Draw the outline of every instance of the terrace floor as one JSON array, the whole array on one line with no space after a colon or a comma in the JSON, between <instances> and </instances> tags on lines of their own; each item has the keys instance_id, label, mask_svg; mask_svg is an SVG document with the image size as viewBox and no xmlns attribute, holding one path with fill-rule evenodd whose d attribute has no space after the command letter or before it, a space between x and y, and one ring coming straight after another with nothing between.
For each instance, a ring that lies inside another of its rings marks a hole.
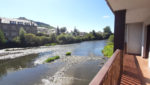
<instances>
[{"instance_id":1,"label":"terrace floor","mask_svg":"<svg viewBox=\"0 0 150 85\"><path fill-rule=\"evenodd\" d=\"M150 69L148 67L148 60L146 59L144 59L139 56L125 54L123 61L123 72L121 76L121 78L120 85L150 85Z\"/></svg>"}]
</instances>

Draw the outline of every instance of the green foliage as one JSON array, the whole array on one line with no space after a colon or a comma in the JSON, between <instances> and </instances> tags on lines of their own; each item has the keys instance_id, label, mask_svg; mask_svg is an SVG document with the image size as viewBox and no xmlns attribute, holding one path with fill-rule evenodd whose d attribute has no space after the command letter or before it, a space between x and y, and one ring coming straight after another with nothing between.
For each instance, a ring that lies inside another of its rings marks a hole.
<instances>
[{"instance_id":1,"label":"green foliage","mask_svg":"<svg viewBox=\"0 0 150 85\"><path fill-rule=\"evenodd\" d=\"M105 39L109 38L110 34L111 36L112 34L111 30L109 26L107 26L102 30L104 30L103 37Z\"/></svg>"},{"instance_id":2,"label":"green foliage","mask_svg":"<svg viewBox=\"0 0 150 85\"><path fill-rule=\"evenodd\" d=\"M56 29L56 35L60 35L60 30L58 26Z\"/></svg>"},{"instance_id":3,"label":"green foliage","mask_svg":"<svg viewBox=\"0 0 150 85\"><path fill-rule=\"evenodd\" d=\"M102 51L102 54L103 52L104 56L111 57L113 53L113 47L115 46L111 45L106 45Z\"/></svg>"},{"instance_id":4,"label":"green foliage","mask_svg":"<svg viewBox=\"0 0 150 85\"><path fill-rule=\"evenodd\" d=\"M45 46L54 46L58 44L56 43L50 43L48 44L43 45Z\"/></svg>"},{"instance_id":5,"label":"green foliage","mask_svg":"<svg viewBox=\"0 0 150 85\"><path fill-rule=\"evenodd\" d=\"M104 32L97 32L94 30L88 33L84 33L79 31L75 26L74 31L70 32L70 33L65 31L67 31L66 27L63 27L59 29L59 27L57 27L57 29L56 33L55 33L48 35L41 34L39 33L35 35L35 34L30 33L26 33L26 31L22 28L20 28L19 34L20 35L14 38L12 43L14 44L12 45L23 46L38 46L42 45L49 46L56 45L56 43L59 44L68 44L75 43L83 41L98 40L107 39L112 33L110 29L111 28L107 26L107 27L104 28ZM111 45L114 43L110 42L108 42L113 40L112 39L111 37L108 41L107 45L108 44L112 44ZM0 32L0 38L3 37L3 33ZM2 40L4 41L6 40L0 39L2 42Z\"/></svg>"},{"instance_id":6,"label":"green foliage","mask_svg":"<svg viewBox=\"0 0 150 85\"><path fill-rule=\"evenodd\" d=\"M51 57L45 60L46 63L51 62L55 60L60 58L60 56L53 56L55 57Z\"/></svg>"},{"instance_id":7,"label":"green foliage","mask_svg":"<svg viewBox=\"0 0 150 85\"><path fill-rule=\"evenodd\" d=\"M75 40L74 36L73 36L69 34L59 34L61 35L57 36L57 41L61 44L66 44L74 42Z\"/></svg>"},{"instance_id":8,"label":"green foliage","mask_svg":"<svg viewBox=\"0 0 150 85\"><path fill-rule=\"evenodd\" d=\"M107 44L109 45L113 45L114 41L114 35L111 35L108 40Z\"/></svg>"},{"instance_id":9,"label":"green foliage","mask_svg":"<svg viewBox=\"0 0 150 85\"><path fill-rule=\"evenodd\" d=\"M36 44L37 44L38 40L39 42L39 38L37 38L34 34L28 33L29 34L25 34L24 39L25 37L25 44L33 46Z\"/></svg>"},{"instance_id":10,"label":"green foliage","mask_svg":"<svg viewBox=\"0 0 150 85\"><path fill-rule=\"evenodd\" d=\"M112 34L112 33L109 26L106 26L104 29L104 33L107 33Z\"/></svg>"},{"instance_id":11,"label":"green foliage","mask_svg":"<svg viewBox=\"0 0 150 85\"><path fill-rule=\"evenodd\" d=\"M26 31L22 28L20 28L19 33L19 37L21 44L24 44L25 42L25 36L24 38Z\"/></svg>"},{"instance_id":12,"label":"green foliage","mask_svg":"<svg viewBox=\"0 0 150 85\"><path fill-rule=\"evenodd\" d=\"M67 52L66 55L67 56L71 55L71 52Z\"/></svg>"},{"instance_id":13,"label":"green foliage","mask_svg":"<svg viewBox=\"0 0 150 85\"><path fill-rule=\"evenodd\" d=\"M14 38L13 41L14 42L18 44L20 44L20 40L19 36L18 36Z\"/></svg>"},{"instance_id":14,"label":"green foliage","mask_svg":"<svg viewBox=\"0 0 150 85\"><path fill-rule=\"evenodd\" d=\"M74 36L78 36L80 33L78 29L77 30L75 26L73 33Z\"/></svg>"},{"instance_id":15,"label":"green foliage","mask_svg":"<svg viewBox=\"0 0 150 85\"><path fill-rule=\"evenodd\" d=\"M111 57L113 53L114 43L113 44L114 40L114 35L111 35L108 40L107 44L102 51L102 53L105 55L103 56Z\"/></svg>"},{"instance_id":16,"label":"green foliage","mask_svg":"<svg viewBox=\"0 0 150 85\"><path fill-rule=\"evenodd\" d=\"M4 34L2 30L0 30L0 44L5 44L6 42L6 40Z\"/></svg>"},{"instance_id":17,"label":"green foliage","mask_svg":"<svg viewBox=\"0 0 150 85\"><path fill-rule=\"evenodd\" d=\"M61 29L60 27L60 32L63 33L64 33L68 30L67 29L66 27L62 27Z\"/></svg>"},{"instance_id":18,"label":"green foliage","mask_svg":"<svg viewBox=\"0 0 150 85\"><path fill-rule=\"evenodd\" d=\"M56 39L57 35L53 33L52 35L51 33L49 37L51 38L51 42L54 43L58 42L57 41Z\"/></svg>"}]
</instances>

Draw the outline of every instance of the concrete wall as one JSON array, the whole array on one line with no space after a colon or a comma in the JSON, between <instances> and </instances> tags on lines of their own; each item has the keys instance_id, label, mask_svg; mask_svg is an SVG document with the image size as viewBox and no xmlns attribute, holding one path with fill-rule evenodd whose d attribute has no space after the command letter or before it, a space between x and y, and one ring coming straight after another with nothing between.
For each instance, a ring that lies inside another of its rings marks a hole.
<instances>
[{"instance_id":1,"label":"concrete wall","mask_svg":"<svg viewBox=\"0 0 150 85\"><path fill-rule=\"evenodd\" d=\"M28 33L31 33L36 34L37 32L37 27L35 26L25 25L11 24L4 23L0 23L0 29L3 31L6 38L11 41L12 39L19 35L19 31L21 27L22 28Z\"/></svg>"},{"instance_id":2,"label":"concrete wall","mask_svg":"<svg viewBox=\"0 0 150 85\"><path fill-rule=\"evenodd\" d=\"M141 50L142 42L141 44L142 40L142 32L143 24L141 23L133 23L131 24L127 24L127 30L126 37L127 49L127 53L136 54L141 54Z\"/></svg>"}]
</instances>

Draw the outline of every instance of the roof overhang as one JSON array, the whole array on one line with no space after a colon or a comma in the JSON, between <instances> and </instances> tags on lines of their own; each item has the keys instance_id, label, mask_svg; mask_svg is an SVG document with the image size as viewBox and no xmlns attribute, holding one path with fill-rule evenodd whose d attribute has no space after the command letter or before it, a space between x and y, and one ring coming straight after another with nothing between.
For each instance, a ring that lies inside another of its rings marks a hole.
<instances>
[{"instance_id":1,"label":"roof overhang","mask_svg":"<svg viewBox=\"0 0 150 85\"><path fill-rule=\"evenodd\" d=\"M107 2L109 6L112 11L113 12L121 10L126 10L126 23L130 23L143 22L149 18L150 18L150 0L106 0L106 2Z\"/></svg>"}]
</instances>

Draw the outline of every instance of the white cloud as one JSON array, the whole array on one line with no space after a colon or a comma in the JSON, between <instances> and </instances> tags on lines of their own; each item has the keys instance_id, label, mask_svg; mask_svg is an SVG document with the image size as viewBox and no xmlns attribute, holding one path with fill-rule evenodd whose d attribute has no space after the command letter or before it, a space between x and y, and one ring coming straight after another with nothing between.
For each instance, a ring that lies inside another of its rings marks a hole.
<instances>
[{"instance_id":1,"label":"white cloud","mask_svg":"<svg viewBox=\"0 0 150 85\"><path fill-rule=\"evenodd\" d=\"M104 16L102 17L104 18L110 18L110 16L106 15Z\"/></svg>"}]
</instances>

